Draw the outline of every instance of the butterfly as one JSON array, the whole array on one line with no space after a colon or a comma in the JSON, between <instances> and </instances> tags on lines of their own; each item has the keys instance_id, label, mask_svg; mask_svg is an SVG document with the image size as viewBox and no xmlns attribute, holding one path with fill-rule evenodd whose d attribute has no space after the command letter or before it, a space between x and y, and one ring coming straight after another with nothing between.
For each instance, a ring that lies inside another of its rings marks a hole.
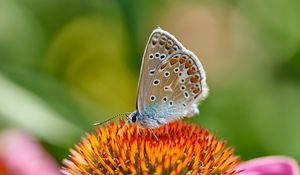
<instances>
[{"instance_id":1,"label":"butterfly","mask_svg":"<svg viewBox=\"0 0 300 175\"><path fill-rule=\"evenodd\" d=\"M147 128L152 129L185 117L191 117L199 113L198 107L198 103L205 98L208 94L209 89L206 83L206 75L202 65L197 56L187 49L172 35L168 32L161 29L162 28L157 28L151 33L144 52L140 73L136 103L136 110L127 117L127 122L133 124L137 124L142 128Z\"/></svg>"}]
</instances>

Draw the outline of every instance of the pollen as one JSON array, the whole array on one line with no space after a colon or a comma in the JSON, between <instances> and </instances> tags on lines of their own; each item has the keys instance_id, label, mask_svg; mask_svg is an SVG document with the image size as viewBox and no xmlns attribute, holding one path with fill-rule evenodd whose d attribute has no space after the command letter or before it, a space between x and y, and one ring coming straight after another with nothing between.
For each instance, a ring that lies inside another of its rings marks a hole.
<instances>
[{"instance_id":1,"label":"pollen","mask_svg":"<svg viewBox=\"0 0 300 175\"><path fill-rule=\"evenodd\" d=\"M141 174L146 175L151 174L162 175L166 174L179 175L185 174L192 175L214 175L218 174L234 175L240 173L234 169L239 163L239 157L234 156L234 148L226 148L226 142L217 140L217 136L212 134L206 129L193 124L186 123L181 121L177 121L152 130L139 128L137 125L125 125L124 121L120 120L118 124L110 123L103 127L96 127L96 134L88 133L70 152L69 158L64 160L61 172L66 175L84 175L129 174Z\"/></svg>"}]
</instances>

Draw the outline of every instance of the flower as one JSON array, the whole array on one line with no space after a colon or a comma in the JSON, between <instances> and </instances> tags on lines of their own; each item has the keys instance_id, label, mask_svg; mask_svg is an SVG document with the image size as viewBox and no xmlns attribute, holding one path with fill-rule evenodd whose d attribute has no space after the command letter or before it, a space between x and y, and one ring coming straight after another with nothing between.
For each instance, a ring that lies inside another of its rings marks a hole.
<instances>
[{"instance_id":1,"label":"flower","mask_svg":"<svg viewBox=\"0 0 300 175\"><path fill-rule=\"evenodd\" d=\"M284 156L267 156L269 157L264 157L250 160L240 164L238 168L239 169L243 171L238 175L299 175L299 169L297 163L294 159Z\"/></svg>"},{"instance_id":2,"label":"flower","mask_svg":"<svg viewBox=\"0 0 300 175\"><path fill-rule=\"evenodd\" d=\"M209 131L196 125L178 121L169 124L153 130L147 129L141 129L136 125L125 125L124 121L120 120L119 124L110 123L103 127L97 127L96 135L89 133L71 151L69 158L64 160L61 172L66 175L71 175L82 174L86 175L93 174L160 174L170 174L174 175L179 174L229 174L233 175L239 172L235 169L239 162L239 157L233 155L234 148L226 148L226 141L218 141L216 136L211 134Z\"/></svg>"},{"instance_id":3,"label":"flower","mask_svg":"<svg viewBox=\"0 0 300 175\"><path fill-rule=\"evenodd\" d=\"M39 174L48 175L59 175L59 169L57 165L51 156L40 146L36 140L29 135L22 132L18 130L10 129L0 134L0 175L35 175Z\"/></svg>"}]
</instances>

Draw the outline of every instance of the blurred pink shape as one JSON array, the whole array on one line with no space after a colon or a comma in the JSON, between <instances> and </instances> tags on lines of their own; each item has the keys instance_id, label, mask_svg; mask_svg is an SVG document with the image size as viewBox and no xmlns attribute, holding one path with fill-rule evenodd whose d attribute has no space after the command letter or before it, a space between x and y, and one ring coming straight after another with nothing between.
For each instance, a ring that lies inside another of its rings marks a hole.
<instances>
[{"instance_id":1,"label":"blurred pink shape","mask_svg":"<svg viewBox=\"0 0 300 175\"><path fill-rule=\"evenodd\" d=\"M55 162L52 158L42 147L36 140L27 134L23 132L16 130L9 130L0 134L0 175L36 175L40 174L47 175L59 175L59 168Z\"/></svg>"},{"instance_id":2,"label":"blurred pink shape","mask_svg":"<svg viewBox=\"0 0 300 175\"><path fill-rule=\"evenodd\" d=\"M288 157L282 156L267 156L269 157L264 157L258 158L244 162L239 165L239 170L244 170L238 175L299 175L299 170L297 162L293 159Z\"/></svg>"}]
</instances>

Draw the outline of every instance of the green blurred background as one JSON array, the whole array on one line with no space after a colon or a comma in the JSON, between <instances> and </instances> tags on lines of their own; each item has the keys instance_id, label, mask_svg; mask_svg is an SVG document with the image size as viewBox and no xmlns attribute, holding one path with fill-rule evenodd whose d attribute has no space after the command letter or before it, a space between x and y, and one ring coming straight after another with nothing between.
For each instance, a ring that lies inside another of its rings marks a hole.
<instances>
[{"instance_id":1,"label":"green blurred background","mask_svg":"<svg viewBox=\"0 0 300 175\"><path fill-rule=\"evenodd\" d=\"M0 0L0 127L2 131L8 128L20 128L35 136L59 163L69 153L68 149L78 142L85 132L94 130L93 123L104 120L119 113L133 111L135 107L136 90L141 60L146 42L153 29L159 26L173 34L189 49L197 54L206 69L210 95L200 106L201 114L189 120L208 128L222 139L228 140L228 144L234 147L243 160L265 155L280 154L289 155L300 161L300 12L300 1L263 0L195 1L171 1L81 0Z\"/></svg>"}]
</instances>

